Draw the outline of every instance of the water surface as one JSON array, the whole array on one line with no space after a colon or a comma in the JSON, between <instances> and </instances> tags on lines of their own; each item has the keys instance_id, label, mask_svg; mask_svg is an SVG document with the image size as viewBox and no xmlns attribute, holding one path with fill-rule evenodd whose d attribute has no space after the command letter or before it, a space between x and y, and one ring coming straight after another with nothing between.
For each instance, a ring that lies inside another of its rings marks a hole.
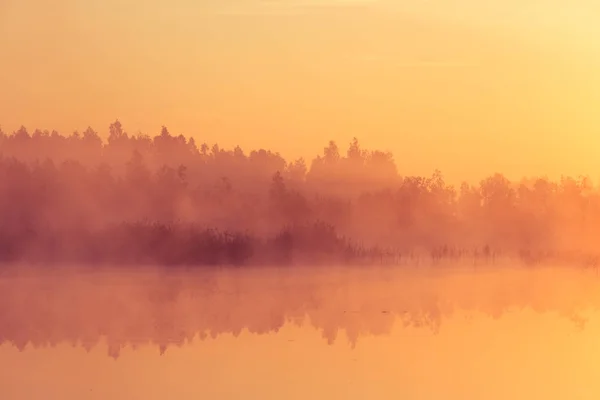
<instances>
[{"instance_id":1,"label":"water surface","mask_svg":"<svg viewBox=\"0 0 600 400\"><path fill-rule=\"evenodd\" d=\"M26 270L0 278L0 399L199 399L305 399L310 398L339 399L465 399L598 398L597 364L600 323L596 310L600 301L599 280L594 271L551 268L530 269L505 267L473 268L375 268L225 269L218 271L163 271L145 268L80 272L69 269L45 272Z\"/></svg>"}]
</instances>

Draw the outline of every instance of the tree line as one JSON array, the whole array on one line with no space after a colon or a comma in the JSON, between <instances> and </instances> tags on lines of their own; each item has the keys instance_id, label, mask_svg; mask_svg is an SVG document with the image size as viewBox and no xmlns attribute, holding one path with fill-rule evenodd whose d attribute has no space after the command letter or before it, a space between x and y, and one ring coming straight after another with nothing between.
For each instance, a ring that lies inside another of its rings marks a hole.
<instances>
[{"instance_id":1,"label":"tree line","mask_svg":"<svg viewBox=\"0 0 600 400\"><path fill-rule=\"evenodd\" d=\"M448 184L437 169L431 176L403 176L390 152L364 150L354 138L344 154L333 140L308 164L302 159L287 162L279 153L263 149L245 152L239 147L229 150L170 133L164 126L157 136L129 135L118 120L110 124L106 143L92 128L64 136L55 131L36 130L31 134L23 127L9 135L0 131L0 220L0 261L142 264L146 263L192 265L288 263L333 263L413 260L425 257L432 261L516 257L530 263L559 259L568 262L596 263L596 246L600 230L600 193L588 177L564 177L555 182L543 177L512 182L498 172L476 184L465 183L458 186Z\"/></svg>"}]
</instances>

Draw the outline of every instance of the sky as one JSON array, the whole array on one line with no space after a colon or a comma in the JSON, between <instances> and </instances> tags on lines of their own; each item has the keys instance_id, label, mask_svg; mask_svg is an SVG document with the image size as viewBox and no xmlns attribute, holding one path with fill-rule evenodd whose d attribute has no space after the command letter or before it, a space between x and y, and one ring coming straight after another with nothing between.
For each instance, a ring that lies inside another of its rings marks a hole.
<instances>
[{"instance_id":1,"label":"sky","mask_svg":"<svg viewBox=\"0 0 600 400\"><path fill-rule=\"evenodd\" d=\"M451 180L475 180L497 171L512 178L535 175L588 174L596 181L600 176L600 161L595 152L600 143L600 26L596 23L600 4L592 0L414 0L87 0L0 0L0 127L10 133L23 125L30 129L56 129L66 134L91 126L106 137L109 124L118 117L128 132L158 134L163 124L173 133L228 147L239 145L248 150L263 147L278 151L287 158L314 157L332 138L344 149L355 135L365 147L393 151L401 175L428 174L438 167Z\"/></svg>"}]
</instances>

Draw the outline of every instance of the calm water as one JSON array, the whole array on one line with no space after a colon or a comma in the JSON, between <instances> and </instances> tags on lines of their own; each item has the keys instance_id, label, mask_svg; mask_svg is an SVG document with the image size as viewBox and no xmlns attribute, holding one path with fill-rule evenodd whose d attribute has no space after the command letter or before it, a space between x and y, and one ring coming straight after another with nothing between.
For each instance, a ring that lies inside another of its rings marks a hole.
<instances>
[{"instance_id":1,"label":"calm water","mask_svg":"<svg viewBox=\"0 0 600 400\"><path fill-rule=\"evenodd\" d=\"M167 274L148 269L105 270L91 274L65 270L42 274L25 271L0 277L0 399L308 399L596 399L600 394L598 360L600 356L600 319L595 312L600 302L600 280L593 271L556 269L468 268L341 269L257 269L198 272L174 271Z\"/></svg>"}]
</instances>

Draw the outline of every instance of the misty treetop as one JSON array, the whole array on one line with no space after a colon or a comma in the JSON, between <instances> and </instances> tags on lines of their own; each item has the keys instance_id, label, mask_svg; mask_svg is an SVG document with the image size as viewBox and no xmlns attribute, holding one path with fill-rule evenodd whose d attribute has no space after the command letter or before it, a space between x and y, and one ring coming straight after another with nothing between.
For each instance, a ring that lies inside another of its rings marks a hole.
<instances>
[{"instance_id":1,"label":"misty treetop","mask_svg":"<svg viewBox=\"0 0 600 400\"><path fill-rule=\"evenodd\" d=\"M9 135L0 132L0 219L0 255L4 260L33 259L126 261L135 262L243 263L251 259L284 261L301 255L338 261L367 254L391 254L427 253L437 258L466 253L515 254L528 258L550 257L557 254L594 254L600 230L600 194L587 178L563 178L557 183L544 178L511 182L498 173L474 185L464 183L458 187L447 184L438 170L428 177L400 176L391 153L363 150L355 138L343 156L337 144L331 141L308 165L303 158L289 162L275 152L262 149L246 153L239 147L229 150L171 134L164 126L159 136L128 135L118 120L110 125L106 143L92 128L66 136L53 132L37 130L30 134L24 127Z\"/></svg>"}]
</instances>

